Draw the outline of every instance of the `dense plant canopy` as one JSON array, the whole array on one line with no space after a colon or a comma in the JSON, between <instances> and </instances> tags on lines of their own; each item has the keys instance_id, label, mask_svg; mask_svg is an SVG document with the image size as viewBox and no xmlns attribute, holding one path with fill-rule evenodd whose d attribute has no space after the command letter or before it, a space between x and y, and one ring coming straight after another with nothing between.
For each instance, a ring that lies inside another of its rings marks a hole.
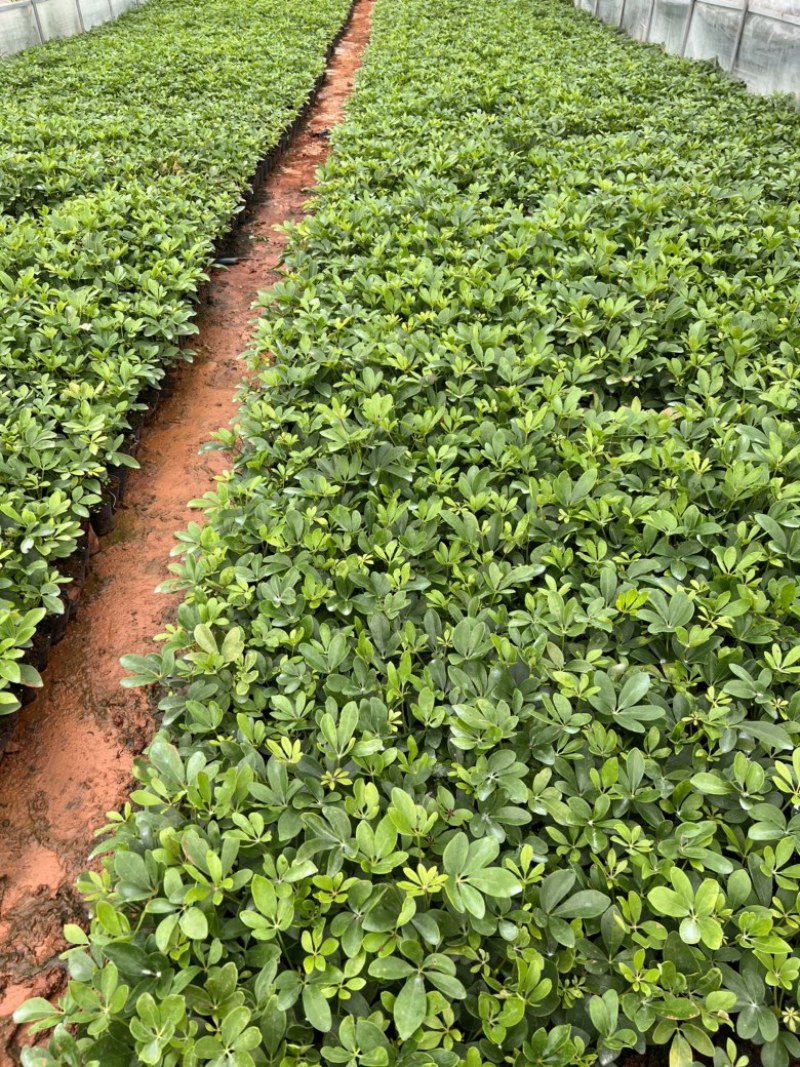
<instances>
[{"instance_id":1,"label":"dense plant canopy","mask_svg":"<svg viewBox=\"0 0 800 1067\"><path fill-rule=\"evenodd\" d=\"M796 436L800 209L795 202L800 121L786 102L755 100L717 75L620 38L556 0L379 0L365 67L311 217L294 231L287 278L266 303L241 414L241 437L222 432L236 468L204 502L211 522L187 529L174 582L186 598L157 655L129 658L130 684L160 684L164 724L138 771L141 786L111 828L105 872L82 881L93 915L90 934L69 926L71 985L60 1012L33 1000L19 1019L78 1022L77 1037L59 1027L48 1052L28 1051L26 1064L413 1067L497 1064L580 1067L661 1045L681 1067L704 1055L732 1064L738 1042L758 1046L759 1063L780 1067L797 1054L800 806L799 586L800 450Z\"/></svg>"},{"instance_id":2,"label":"dense plant canopy","mask_svg":"<svg viewBox=\"0 0 800 1067\"><path fill-rule=\"evenodd\" d=\"M36 670L18 661L45 613L62 614L65 577L59 563L74 552L82 524L99 502L109 468L133 462L124 453L123 434L136 418L141 391L160 383L165 367L178 358L180 339L194 332L191 307L215 240L225 228L258 161L277 142L324 67L325 49L346 16L349 0L305 0L299 7L280 0L153 0L142 10L91 34L28 52L0 66L0 447L0 714L16 711L20 703L8 684L38 684Z\"/></svg>"}]
</instances>

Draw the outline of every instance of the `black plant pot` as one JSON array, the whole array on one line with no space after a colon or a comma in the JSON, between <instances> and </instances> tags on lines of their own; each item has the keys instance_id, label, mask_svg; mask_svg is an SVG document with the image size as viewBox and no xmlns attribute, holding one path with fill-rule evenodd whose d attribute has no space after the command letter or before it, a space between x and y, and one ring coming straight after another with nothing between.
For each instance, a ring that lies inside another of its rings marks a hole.
<instances>
[{"instance_id":1,"label":"black plant pot","mask_svg":"<svg viewBox=\"0 0 800 1067\"><path fill-rule=\"evenodd\" d=\"M150 386L140 394L139 401L147 407L144 413L144 423L149 424L155 416L161 399L160 390L154 386Z\"/></svg>"},{"instance_id":2,"label":"black plant pot","mask_svg":"<svg viewBox=\"0 0 800 1067\"><path fill-rule=\"evenodd\" d=\"M145 423L147 412L143 409L132 410L127 414L127 418L130 428L126 435L126 440L130 437L138 443L141 431Z\"/></svg>"},{"instance_id":3,"label":"black plant pot","mask_svg":"<svg viewBox=\"0 0 800 1067\"><path fill-rule=\"evenodd\" d=\"M160 384L160 390L162 398L168 398L174 394L177 384L177 374L175 368L169 368L166 372Z\"/></svg>"},{"instance_id":4,"label":"black plant pot","mask_svg":"<svg viewBox=\"0 0 800 1067\"><path fill-rule=\"evenodd\" d=\"M88 527L77 541L75 551L66 559L61 561L59 569L63 576L70 579L72 584L67 589L71 589L82 584L85 579L89 556Z\"/></svg>"},{"instance_id":5,"label":"black plant pot","mask_svg":"<svg viewBox=\"0 0 800 1067\"><path fill-rule=\"evenodd\" d=\"M12 685L8 688L19 701L23 708L33 702L36 698L36 689L28 686Z\"/></svg>"},{"instance_id":6,"label":"black plant pot","mask_svg":"<svg viewBox=\"0 0 800 1067\"><path fill-rule=\"evenodd\" d=\"M128 473L128 468L123 466L109 468L109 480L108 487L114 506L117 507L121 505L124 499Z\"/></svg>"},{"instance_id":7,"label":"black plant pot","mask_svg":"<svg viewBox=\"0 0 800 1067\"><path fill-rule=\"evenodd\" d=\"M50 632L50 641L51 647L57 645L65 636L69 620L69 607L67 603L63 614L50 616L42 622L43 627L46 623Z\"/></svg>"},{"instance_id":8,"label":"black plant pot","mask_svg":"<svg viewBox=\"0 0 800 1067\"><path fill-rule=\"evenodd\" d=\"M89 522L83 522L82 531L76 542L76 547L74 555L81 561L80 575L80 581L84 581L87 566L88 566L90 550L89 533Z\"/></svg>"},{"instance_id":9,"label":"black plant pot","mask_svg":"<svg viewBox=\"0 0 800 1067\"><path fill-rule=\"evenodd\" d=\"M131 429L123 436L122 451L129 456L135 457L138 452L140 441L140 436L141 426L135 430Z\"/></svg>"},{"instance_id":10,"label":"black plant pot","mask_svg":"<svg viewBox=\"0 0 800 1067\"><path fill-rule=\"evenodd\" d=\"M11 741L19 716L19 712L15 712L7 715L0 716L0 753L1 755L6 746Z\"/></svg>"},{"instance_id":11,"label":"black plant pot","mask_svg":"<svg viewBox=\"0 0 800 1067\"><path fill-rule=\"evenodd\" d=\"M26 650L22 658L23 663L32 667L41 673L46 669L48 662L51 637L47 629L40 626L34 635L31 646Z\"/></svg>"},{"instance_id":12,"label":"black plant pot","mask_svg":"<svg viewBox=\"0 0 800 1067\"><path fill-rule=\"evenodd\" d=\"M92 513L90 519L93 530L98 537L106 536L113 530L114 524L113 518L114 504L114 499L109 492Z\"/></svg>"}]
</instances>

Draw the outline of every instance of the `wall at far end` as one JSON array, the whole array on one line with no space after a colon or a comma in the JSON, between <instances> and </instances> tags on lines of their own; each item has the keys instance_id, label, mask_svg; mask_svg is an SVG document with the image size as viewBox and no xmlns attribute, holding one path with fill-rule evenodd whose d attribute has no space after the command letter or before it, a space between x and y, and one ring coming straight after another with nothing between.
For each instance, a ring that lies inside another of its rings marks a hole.
<instances>
[{"instance_id":1,"label":"wall at far end","mask_svg":"<svg viewBox=\"0 0 800 1067\"><path fill-rule=\"evenodd\" d=\"M662 44L667 51L694 59L715 59L723 69L745 82L751 91L759 93L783 92L792 94L800 100L800 0L574 0L575 6L596 16L606 23L622 28L637 40Z\"/></svg>"},{"instance_id":2,"label":"wall at far end","mask_svg":"<svg viewBox=\"0 0 800 1067\"><path fill-rule=\"evenodd\" d=\"M126 11L141 4L145 0L11 0L0 0L0 59L50 40L69 36L82 32L116 17Z\"/></svg>"}]
</instances>

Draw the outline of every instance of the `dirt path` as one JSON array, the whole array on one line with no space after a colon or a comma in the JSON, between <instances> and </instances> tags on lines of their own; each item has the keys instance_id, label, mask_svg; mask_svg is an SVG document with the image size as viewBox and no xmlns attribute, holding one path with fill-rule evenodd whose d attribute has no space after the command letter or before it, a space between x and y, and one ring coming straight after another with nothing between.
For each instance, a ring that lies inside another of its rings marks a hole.
<instances>
[{"instance_id":1,"label":"dirt path","mask_svg":"<svg viewBox=\"0 0 800 1067\"><path fill-rule=\"evenodd\" d=\"M197 360L179 372L175 392L160 405L152 427L144 430L138 458L142 468L130 476L124 505L117 514L115 530L95 548L77 622L51 654L43 691L24 713L0 766L0 1067L15 1063L16 1031L10 1015L28 995L54 996L62 988L63 974L57 955L64 947L60 930L65 921L80 921L82 907L72 887L92 850L94 830L104 822L104 814L123 804L131 784L131 759L144 748L153 729L152 710L143 691L120 689L120 655L147 652L176 606L176 598L155 594L155 588L165 577L174 533L199 516L185 505L208 490L225 461L218 452L198 456L199 446L234 415L233 394L243 370L238 357L248 343L256 295L277 280L276 269L285 241L272 227L302 217L316 168L329 153L328 131L340 118L368 37L373 0L358 0L350 26L335 52L317 102L255 200L237 241L239 261L227 270L214 270L209 295L198 317Z\"/></svg>"}]
</instances>

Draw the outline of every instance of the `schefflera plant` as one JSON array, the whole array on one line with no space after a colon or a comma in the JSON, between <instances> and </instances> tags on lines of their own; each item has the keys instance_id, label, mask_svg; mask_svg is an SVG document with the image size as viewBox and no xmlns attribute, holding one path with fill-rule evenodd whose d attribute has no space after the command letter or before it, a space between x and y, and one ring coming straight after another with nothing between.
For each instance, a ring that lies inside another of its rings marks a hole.
<instances>
[{"instance_id":1,"label":"schefflera plant","mask_svg":"<svg viewBox=\"0 0 800 1067\"><path fill-rule=\"evenodd\" d=\"M349 0L307 0L301 14L282 0L210 0L200 8L187 0L154 1L99 31L31 50L0 64L0 174L0 563L0 608L29 619L32 612L64 613L58 564L75 551L87 522L110 492L109 471L137 464L127 451L135 446L144 413L168 368L191 354L181 347L196 330L193 308L216 240L224 233L259 162L274 148L303 105L323 68L326 50L350 10ZM19 685L37 684L32 666L15 666L29 640L24 626L0 661L0 717L19 709Z\"/></svg>"},{"instance_id":2,"label":"schefflera plant","mask_svg":"<svg viewBox=\"0 0 800 1067\"><path fill-rule=\"evenodd\" d=\"M267 296L237 429L220 434L235 467L202 502L209 520L184 531L172 586L186 596L157 653L126 659L130 684L159 685L164 726L140 766L131 805L109 822L104 870L81 881L92 918L89 931L68 927L70 986L58 1009L34 1000L17 1017L57 1028L48 1049L25 1052L30 1064L134 1064L594 1067L660 1048L670 1063L784 1067L799 1054L798 1028L798 610L797 290L796 115L784 102L755 100L713 72L640 47L553 0L378 0L368 57L311 216L294 231L285 281Z\"/></svg>"}]
</instances>

